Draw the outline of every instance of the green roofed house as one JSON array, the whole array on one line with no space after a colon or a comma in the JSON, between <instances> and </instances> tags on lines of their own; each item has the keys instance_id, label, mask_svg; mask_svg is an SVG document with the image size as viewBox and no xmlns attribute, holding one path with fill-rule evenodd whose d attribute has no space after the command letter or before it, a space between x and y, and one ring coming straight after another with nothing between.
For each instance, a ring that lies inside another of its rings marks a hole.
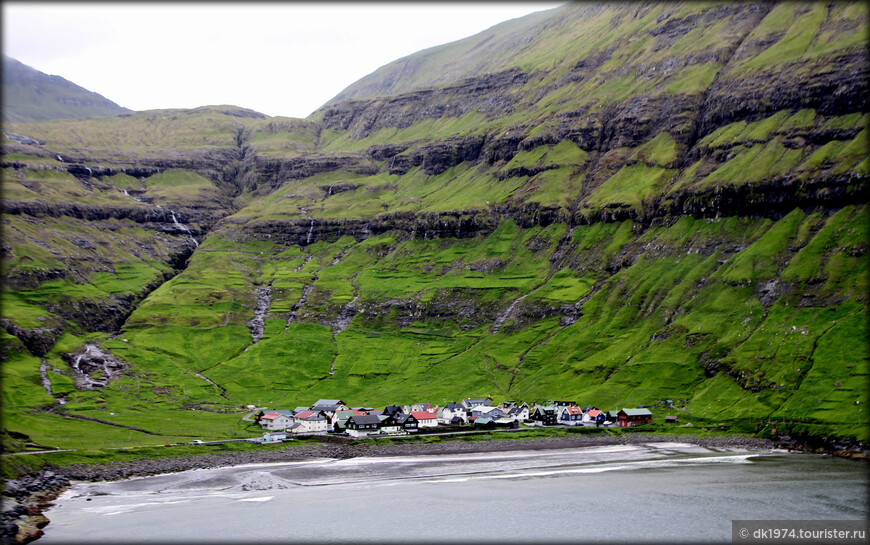
<instances>
[{"instance_id":1,"label":"green roofed house","mask_svg":"<svg viewBox=\"0 0 870 545\"><path fill-rule=\"evenodd\" d=\"M626 427L650 423L652 420L652 414L650 410L645 408L637 409L629 409L625 408L618 412L618 425L621 427Z\"/></svg>"},{"instance_id":2,"label":"green roofed house","mask_svg":"<svg viewBox=\"0 0 870 545\"><path fill-rule=\"evenodd\" d=\"M537 405L530 413L530 418L535 424L540 426L551 425L556 425L558 417L556 405Z\"/></svg>"}]
</instances>

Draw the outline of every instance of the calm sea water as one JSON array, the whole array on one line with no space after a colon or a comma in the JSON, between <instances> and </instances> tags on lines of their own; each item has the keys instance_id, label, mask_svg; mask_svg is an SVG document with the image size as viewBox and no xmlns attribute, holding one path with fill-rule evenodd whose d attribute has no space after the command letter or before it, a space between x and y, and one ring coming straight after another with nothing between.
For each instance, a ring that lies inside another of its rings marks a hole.
<instances>
[{"instance_id":1,"label":"calm sea water","mask_svg":"<svg viewBox=\"0 0 870 545\"><path fill-rule=\"evenodd\" d=\"M731 542L731 519L867 519L869 514L867 464L817 455L768 451L720 450L679 443L653 443L554 450L380 458L326 459L192 471L106 483L76 483L46 514L51 520L40 543L157 542L357 542L471 542L710 541Z\"/></svg>"}]
</instances>

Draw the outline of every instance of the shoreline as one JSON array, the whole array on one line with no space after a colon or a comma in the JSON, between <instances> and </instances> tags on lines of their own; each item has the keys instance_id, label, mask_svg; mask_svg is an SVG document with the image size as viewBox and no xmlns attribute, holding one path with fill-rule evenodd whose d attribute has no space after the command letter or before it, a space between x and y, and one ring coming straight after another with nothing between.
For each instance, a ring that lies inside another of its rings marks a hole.
<instances>
[{"instance_id":1,"label":"shoreline","mask_svg":"<svg viewBox=\"0 0 870 545\"><path fill-rule=\"evenodd\" d=\"M576 434L568 436L475 440L441 436L439 440L431 442L412 440L384 443L372 443L327 436L318 437L302 444L291 444L276 450L253 450L245 452L214 453L96 464L78 464L66 466L48 466L35 475L25 477L19 484L20 493L14 498L3 498L18 504L17 509L3 514L2 524L8 532L9 543L27 543L39 539L49 521L43 514L54 499L78 481L100 482L175 473L197 469L223 468L266 463L297 462L324 458L341 459L360 457L388 457L566 449L612 445L626 445L670 442L691 444L716 449L743 449L760 452L778 449L829 455L867 461L868 457L863 448L851 449L818 448L786 438L770 439L738 435L704 436L661 433L638 432L615 436L607 434Z\"/></svg>"},{"instance_id":2,"label":"shoreline","mask_svg":"<svg viewBox=\"0 0 870 545\"><path fill-rule=\"evenodd\" d=\"M620 436L598 435L516 439L512 438L477 441L450 438L435 442L398 442L386 444L348 443L331 438L322 441L290 446L276 450L205 454L96 464L79 464L51 468L54 472L71 480L88 481L107 481L200 469L237 466L251 464L301 461L316 458L328 458L343 459L363 456L376 457L470 453L577 448L607 445L636 444L659 442L678 442L716 448L744 448L758 450L779 448L798 449L767 439L743 436L706 436L637 433Z\"/></svg>"}]
</instances>

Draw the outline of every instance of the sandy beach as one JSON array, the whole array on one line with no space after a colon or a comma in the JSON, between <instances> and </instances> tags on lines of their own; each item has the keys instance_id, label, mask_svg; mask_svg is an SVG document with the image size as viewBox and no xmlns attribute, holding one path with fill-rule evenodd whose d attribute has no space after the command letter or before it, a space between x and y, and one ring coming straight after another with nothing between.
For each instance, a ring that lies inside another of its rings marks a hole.
<instances>
[{"instance_id":1,"label":"sandy beach","mask_svg":"<svg viewBox=\"0 0 870 545\"><path fill-rule=\"evenodd\" d=\"M525 439L464 440L460 438L446 438L439 442L396 442L388 444L354 443L335 440L290 445L280 450L274 449L236 453L214 453L195 456L172 457L100 464L81 464L55 468L54 471L70 479L92 481L121 479L131 477L183 471L258 463L268 463L298 461L314 458L328 458L339 459L361 457L427 455L525 450L559 449L606 445L635 444L658 442L679 442L717 448L771 449L776 447L775 442L765 439L741 436L710 436L702 437L687 435L645 434L637 433L616 437L604 434Z\"/></svg>"}]
</instances>

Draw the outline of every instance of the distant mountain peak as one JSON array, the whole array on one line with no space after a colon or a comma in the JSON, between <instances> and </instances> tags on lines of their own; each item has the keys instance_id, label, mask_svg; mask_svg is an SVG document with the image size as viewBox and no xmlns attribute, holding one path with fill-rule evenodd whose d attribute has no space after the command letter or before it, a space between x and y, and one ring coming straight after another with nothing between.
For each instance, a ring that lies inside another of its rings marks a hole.
<instances>
[{"instance_id":1,"label":"distant mountain peak","mask_svg":"<svg viewBox=\"0 0 870 545\"><path fill-rule=\"evenodd\" d=\"M3 96L2 109L4 122L27 122L60 119L82 119L94 117L109 117L133 111L123 107L95 92L90 91L57 75L49 75L30 67L11 57L3 55Z\"/></svg>"}]
</instances>

